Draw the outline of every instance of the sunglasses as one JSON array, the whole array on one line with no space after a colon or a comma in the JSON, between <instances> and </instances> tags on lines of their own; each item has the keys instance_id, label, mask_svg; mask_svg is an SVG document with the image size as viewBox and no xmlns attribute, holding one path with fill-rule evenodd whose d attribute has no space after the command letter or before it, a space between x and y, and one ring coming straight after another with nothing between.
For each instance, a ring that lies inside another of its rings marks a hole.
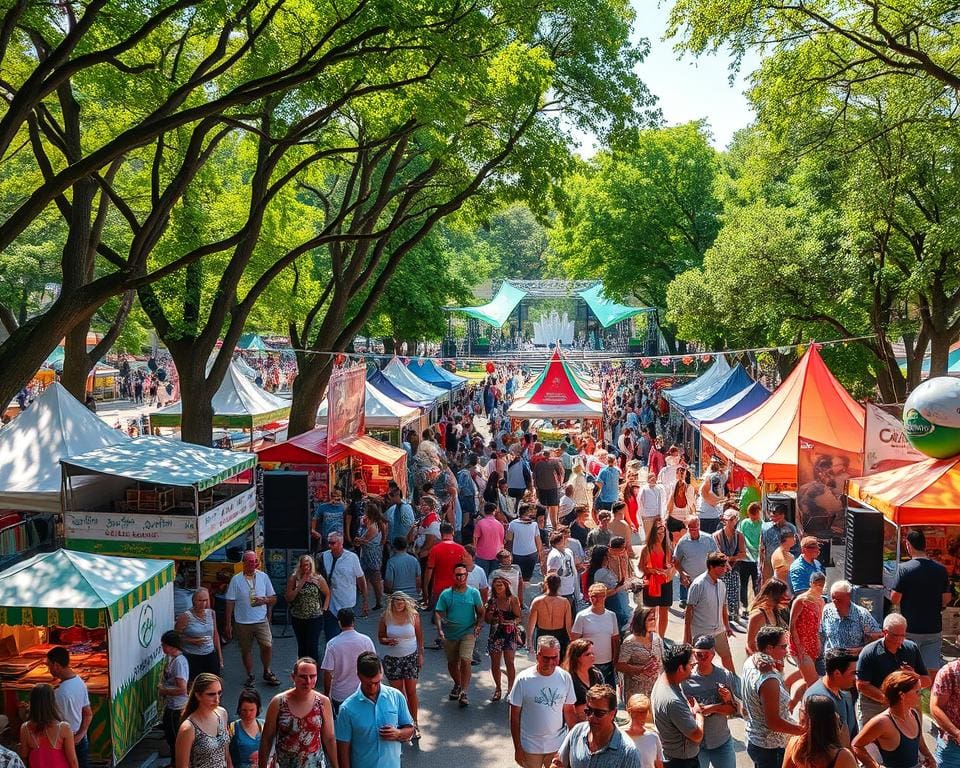
<instances>
[{"instance_id":1,"label":"sunglasses","mask_svg":"<svg viewBox=\"0 0 960 768\"><path fill-rule=\"evenodd\" d=\"M604 716L613 710L607 709L596 709L589 706L584 707L584 712L587 717L595 717L599 718Z\"/></svg>"}]
</instances>

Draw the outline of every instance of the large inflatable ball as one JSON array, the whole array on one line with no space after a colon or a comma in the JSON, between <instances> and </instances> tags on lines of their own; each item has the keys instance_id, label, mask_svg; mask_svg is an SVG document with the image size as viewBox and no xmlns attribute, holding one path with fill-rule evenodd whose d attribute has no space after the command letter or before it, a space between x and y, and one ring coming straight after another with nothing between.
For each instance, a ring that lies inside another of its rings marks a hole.
<instances>
[{"instance_id":1,"label":"large inflatable ball","mask_svg":"<svg viewBox=\"0 0 960 768\"><path fill-rule=\"evenodd\" d=\"M904 409L904 433L912 446L927 456L940 459L953 457L960 454L960 378L938 377L923 382L908 396Z\"/></svg>"}]
</instances>

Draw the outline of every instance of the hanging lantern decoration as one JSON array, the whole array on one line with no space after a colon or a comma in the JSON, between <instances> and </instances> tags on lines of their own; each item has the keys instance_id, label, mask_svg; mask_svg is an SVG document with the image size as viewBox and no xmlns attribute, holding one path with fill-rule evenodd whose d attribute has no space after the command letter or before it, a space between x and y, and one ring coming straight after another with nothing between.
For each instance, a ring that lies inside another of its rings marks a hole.
<instances>
[{"instance_id":1,"label":"hanging lantern decoration","mask_svg":"<svg viewBox=\"0 0 960 768\"><path fill-rule=\"evenodd\" d=\"M701 357L701 361L704 363L710 363L713 358L711 354L703 354Z\"/></svg>"},{"instance_id":2,"label":"hanging lantern decoration","mask_svg":"<svg viewBox=\"0 0 960 768\"><path fill-rule=\"evenodd\" d=\"M685 365L689 365L693 363L695 358L691 355L686 355L682 357L682 363Z\"/></svg>"},{"instance_id":3,"label":"hanging lantern decoration","mask_svg":"<svg viewBox=\"0 0 960 768\"><path fill-rule=\"evenodd\" d=\"M338 367L342 367L346 359L345 355L341 353L337 353L334 358L335 365Z\"/></svg>"},{"instance_id":4,"label":"hanging lantern decoration","mask_svg":"<svg viewBox=\"0 0 960 768\"><path fill-rule=\"evenodd\" d=\"M648 358L641 358L640 362L641 366L645 369L650 367L652 361Z\"/></svg>"},{"instance_id":5,"label":"hanging lantern decoration","mask_svg":"<svg viewBox=\"0 0 960 768\"><path fill-rule=\"evenodd\" d=\"M665 356L660 359L660 361L661 365L665 366L669 366L671 361L670 357Z\"/></svg>"}]
</instances>

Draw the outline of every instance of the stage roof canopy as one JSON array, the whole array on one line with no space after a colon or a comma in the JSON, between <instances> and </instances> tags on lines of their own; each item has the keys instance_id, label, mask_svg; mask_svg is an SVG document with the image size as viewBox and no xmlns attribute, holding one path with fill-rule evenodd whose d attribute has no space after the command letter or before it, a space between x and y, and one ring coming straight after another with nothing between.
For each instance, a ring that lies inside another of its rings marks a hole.
<instances>
[{"instance_id":1,"label":"stage roof canopy","mask_svg":"<svg viewBox=\"0 0 960 768\"><path fill-rule=\"evenodd\" d=\"M445 311L459 311L498 328L503 326L519 303L526 298L544 299L565 298L579 298L586 302L601 324L605 328L639 314L654 311L646 307L632 307L612 301L604 295L602 283L594 280L572 280L544 279L503 281L494 297L489 303L475 307L445 307Z\"/></svg>"}]
</instances>

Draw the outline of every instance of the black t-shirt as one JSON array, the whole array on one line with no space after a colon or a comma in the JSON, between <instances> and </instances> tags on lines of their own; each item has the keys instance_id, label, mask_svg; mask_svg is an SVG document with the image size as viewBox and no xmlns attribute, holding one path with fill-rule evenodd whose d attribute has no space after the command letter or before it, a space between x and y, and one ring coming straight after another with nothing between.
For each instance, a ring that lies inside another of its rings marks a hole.
<instances>
[{"instance_id":1,"label":"black t-shirt","mask_svg":"<svg viewBox=\"0 0 960 768\"><path fill-rule=\"evenodd\" d=\"M894 590L902 594L900 610L908 625L908 632L912 634L936 634L942 632L942 595L951 591L946 567L928 558L915 558L900 566Z\"/></svg>"},{"instance_id":2,"label":"black t-shirt","mask_svg":"<svg viewBox=\"0 0 960 768\"><path fill-rule=\"evenodd\" d=\"M587 690L594 685L602 684L604 681L603 675L597 667L592 666L588 669L589 685L582 682L576 674L572 674L577 706L585 704L587 700Z\"/></svg>"},{"instance_id":3,"label":"black t-shirt","mask_svg":"<svg viewBox=\"0 0 960 768\"><path fill-rule=\"evenodd\" d=\"M586 527L581 525L575 520L569 524L571 536L578 540L583 548L586 549L587 545L587 537L590 530Z\"/></svg>"}]
</instances>

